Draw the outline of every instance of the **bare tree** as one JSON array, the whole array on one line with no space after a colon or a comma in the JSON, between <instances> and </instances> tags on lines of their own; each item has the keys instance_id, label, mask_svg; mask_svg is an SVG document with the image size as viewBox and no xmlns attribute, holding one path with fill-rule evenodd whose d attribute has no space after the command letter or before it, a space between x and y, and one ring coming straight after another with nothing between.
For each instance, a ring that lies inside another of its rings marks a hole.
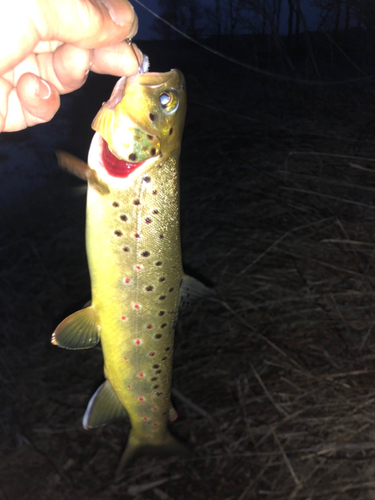
<instances>
[{"instance_id":1,"label":"bare tree","mask_svg":"<svg viewBox=\"0 0 375 500\"><path fill-rule=\"evenodd\" d=\"M182 3L181 0L158 0L159 7L161 12L160 16L182 32L187 34L197 39L201 34L202 30L201 23L203 16L203 11L199 0L186 0ZM178 33L166 24L157 19L155 19L151 26L152 30L159 34L162 39L171 39L179 37Z\"/></svg>"},{"instance_id":2,"label":"bare tree","mask_svg":"<svg viewBox=\"0 0 375 500\"><path fill-rule=\"evenodd\" d=\"M243 27L243 8L244 0L215 0L213 6L205 9L206 17L208 22L207 29L209 33L220 37L220 36L224 35L232 37L240 31L241 27Z\"/></svg>"}]
</instances>

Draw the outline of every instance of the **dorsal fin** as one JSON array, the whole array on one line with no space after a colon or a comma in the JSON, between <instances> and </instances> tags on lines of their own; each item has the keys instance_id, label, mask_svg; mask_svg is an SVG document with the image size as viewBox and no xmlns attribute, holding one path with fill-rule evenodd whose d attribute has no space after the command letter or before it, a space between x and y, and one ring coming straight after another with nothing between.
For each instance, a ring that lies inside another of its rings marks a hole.
<instances>
[{"instance_id":1,"label":"dorsal fin","mask_svg":"<svg viewBox=\"0 0 375 500\"><path fill-rule=\"evenodd\" d=\"M180 290L180 303L179 307L180 311L184 311L195 301L200 298L205 296L212 295L213 290L209 288L202 283L196 279L188 275L184 274L181 285Z\"/></svg>"}]
</instances>

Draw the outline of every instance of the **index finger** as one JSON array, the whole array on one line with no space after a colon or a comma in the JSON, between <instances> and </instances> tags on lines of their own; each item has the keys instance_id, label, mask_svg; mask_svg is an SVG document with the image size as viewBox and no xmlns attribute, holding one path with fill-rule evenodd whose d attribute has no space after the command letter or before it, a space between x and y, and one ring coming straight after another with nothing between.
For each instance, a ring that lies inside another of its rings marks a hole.
<instances>
[{"instance_id":1,"label":"index finger","mask_svg":"<svg viewBox=\"0 0 375 500\"><path fill-rule=\"evenodd\" d=\"M90 49L116 44L127 37L131 38L136 34L138 27L138 20L133 8L127 0L51 0L47 2L43 0L19 0L6 3L6 12L0 12L0 44L2 51L0 62L0 75L13 68L30 54L40 42L45 42L46 50L56 48L57 45L66 42L81 48ZM50 46L55 43L55 47Z\"/></svg>"}]
</instances>

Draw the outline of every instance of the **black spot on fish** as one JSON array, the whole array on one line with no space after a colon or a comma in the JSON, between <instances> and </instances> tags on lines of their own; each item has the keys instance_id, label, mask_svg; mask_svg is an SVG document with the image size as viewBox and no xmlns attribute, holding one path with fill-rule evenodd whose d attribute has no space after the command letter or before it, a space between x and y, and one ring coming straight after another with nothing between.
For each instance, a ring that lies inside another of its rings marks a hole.
<instances>
[{"instance_id":1,"label":"black spot on fish","mask_svg":"<svg viewBox=\"0 0 375 500\"><path fill-rule=\"evenodd\" d=\"M162 358L162 361L165 361L167 358L167 356L166 356Z\"/></svg>"},{"instance_id":2,"label":"black spot on fish","mask_svg":"<svg viewBox=\"0 0 375 500\"><path fill-rule=\"evenodd\" d=\"M137 155L134 153L130 153L128 157L130 161L135 161L137 159Z\"/></svg>"},{"instance_id":3,"label":"black spot on fish","mask_svg":"<svg viewBox=\"0 0 375 500\"><path fill-rule=\"evenodd\" d=\"M158 339L162 338L162 334L157 334L156 333L155 338Z\"/></svg>"},{"instance_id":4,"label":"black spot on fish","mask_svg":"<svg viewBox=\"0 0 375 500\"><path fill-rule=\"evenodd\" d=\"M174 288L173 287L169 289L170 294L172 291L173 293Z\"/></svg>"},{"instance_id":5,"label":"black spot on fish","mask_svg":"<svg viewBox=\"0 0 375 500\"><path fill-rule=\"evenodd\" d=\"M163 278L162 276L160 279L159 277L159 282L164 282L165 280L164 276Z\"/></svg>"},{"instance_id":6,"label":"black spot on fish","mask_svg":"<svg viewBox=\"0 0 375 500\"><path fill-rule=\"evenodd\" d=\"M157 190L153 190L152 193L154 195L158 194L157 193Z\"/></svg>"},{"instance_id":7,"label":"black spot on fish","mask_svg":"<svg viewBox=\"0 0 375 500\"><path fill-rule=\"evenodd\" d=\"M150 120L153 121L155 120L155 115L152 113L150 113L149 116Z\"/></svg>"},{"instance_id":8,"label":"black spot on fish","mask_svg":"<svg viewBox=\"0 0 375 500\"><path fill-rule=\"evenodd\" d=\"M145 290L148 291L152 291L153 290L153 286L149 285L146 287L145 286Z\"/></svg>"},{"instance_id":9,"label":"black spot on fish","mask_svg":"<svg viewBox=\"0 0 375 500\"><path fill-rule=\"evenodd\" d=\"M172 135L173 133L173 128L171 127L169 131L169 135Z\"/></svg>"},{"instance_id":10,"label":"black spot on fish","mask_svg":"<svg viewBox=\"0 0 375 500\"><path fill-rule=\"evenodd\" d=\"M137 199L133 201L133 204L137 206L140 205L140 201L141 200Z\"/></svg>"},{"instance_id":11,"label":"black spot on fish","mask_svg":"<svg viewBox=\"0 0 375 500\"><path fill-rule=\"evenodd\" d=\"M152 219L148 217L146 217L145 220L146 224L150 224L152 221Z\"/></svg>"},{"instance_id":12,"label":"black spot on fish","mask_svg":"<svg viewBox=\"0 0 375 500\"><path fill-rule=\"evenodd\" d=\"M163 316L165 313L165 311L160 311L159 314L159 316Z\"/></svg>"},{"instance_id":13,"label":"black spot on fish","mask_svg":"<svg viewBox=\"0 0 375 500\"><path fill-rule=\"evenodd\" d=\"M134 235L136 238L140 238L140 234L139 233L135 233Z\"/></svg>"},{"instance_id":14,"label":"black spot on fish","mask_svg":"<svg viewBox=\"0 0 375 500\"><path fill-rule=\"evenodd\" d=\"M159 295L159 300L163 300L167 297L165 295L161 295L160 297Z\"/></svg>"},{"instance_id":15,"label":"black spot on fish","mask_svg":"<svg viewBox=\"0 0 375 500\"><path fill-rule=\"evenodd\" d=\"M147 133L147 138L150 140L154 139L153 138L153 136L148 134Z\"/></svg>"},{"instance_id":16,"label":"black spot on fish","mask_svg":"<svg viewBox=\"0 0 375 500\"><path fill-rule=\"evenodd\" d=\"M162 262L160 261L158 261L154 264L157 266L161 266L162 264Z\"/></svg>"},{"instance_id":17,"label":"black spot on fish","mask_svg":"<svg viewBox=\"0 0 375 500\"><path fill-rule=\"evenodd\" d=\"M147 176L143 178L144 182L149 183L151 180L152 179L148 176Z\"/></svg>"},{"instance_id":18,"label":"black spot on fish","mask_svg":"<svg viewBox=\"0 0 375 500\"><path fill-rule=\"evenodd\" d=\"M158 389L159 387L159 385L155 385L154 384L153 389Z\"/></svg>"},{"instance_id":19,"label":"black spot on fish","mask_svg":"<svg viewBox=\"0 0 375 500\"><path fill-rule=\"evenodd\" d=\"M155 214L155 215L159 213L159 212L156 208L154 211L153 209L153 214Z\"/></svg>"},{"instance_id":20,"label":"black spot on fish","mask_svg":"<svg viewBox=\"0 0 375 500\"><path fill-rule=\"evenodd\" d=\"M152 376L151 381L156 381L157 379L157 377L153 377Z\"/></svg>"},{"instance_id":21,"label":"black spot on fish","mask_svg":"<svg viewBox=\"0 0 375 500\"><path fill-rule=\"evenodd\" d=\"M163 233L162 235L161 233L159 236L160 239L163 239L164 237Z\"/></svg>"},{"instance_id":22,"label":"black spot on fish","mask_svg":"<svg viewBox=\"0 0 375 500\"><path fill-rule=\"evenodd\" d=\"M117 230L113 232L115 233L114 234L119 237L122 236L122 232L118 230Z\"/></svg>"},{"instance_id":23,"label":"black spot on fish","mask_svg":"<svg viewBox=\"0 0 375 500\"><path fill-rule=\"evenodd\" d=\"M127 216L125 215L121 215L120 218L122 221L127 221Z\"/></svg>"},{"instance_id":24,"label":"black spot on fish","mask_svg":"<svg viewBox=\"0 0 375 500\"><path fill-rule=\"evenodd\" d=\"M155 369L159 368L159 365L158 364L154 364L153 367Z\"/></svg>"},{"instance_id":25,"label":"black spot on fish","mask_svg":"<svg viewBox=\"0 0 375 500\"><path fill-rule=\"evenodd\" d=\"M150 252L146 251L145 251L140 254L144 257L146 257L150 256Z\"/></svg>"},{"instance_id":26,"label":"black spot on fish","mask_svg":"<svg viewBox=\"0 0 375 500\"><path fill-rule=\"evenodd\" d=\"M167 326L167 323L162 323L164 324L160 324L162 325L159 327L164 328Z\"/></svg>"},{"instance_id":27,"label":"black spot on fish","mask_svg":"<svg viewBox=\"0 0 375 500\"><path fill-rule=\"evenodd\" d=\"M156 148L151 148L150 152L152 156L155 155L156 151Z\"/></svg>"},{"instance_id":28,"label":"black spot on fish","mask_svg":"<svg viewBox=\"0 0 375 500\"><path fill-rule=\"evenodd\" d=\"M168 347L166 348L165 349L166 353L167 352L172 348Z\"/></svg>"},{"instance_id":29,"label":"black spot on fish","mask_svg":"<svg viewBox=\"0 0 375 500\"><path fill-rule=\"evenodd\" d=\"M161 396L162 394L162 392L157 392L156 394L157 396Z\"/></svg>"},{"instance_id":30,"label":"black spot on fish","mask_svg":"<svg viewBox=\"0 0 375 500\"><path fill-rule=\"evenodd\" d=\"M112 205L114 207L119 207L119 203L117 202L113 202Z\"/></svg>"},{"instance_id":31,"label":"black spot on fish","mask_svg":"<svg viewBox=\"0 0 375 500\"><path fill-rule=\"evenodd\" d=\"M160 370L156 370L156 372L154 373L159 374L163 371L159 369Z\"/></svg>"},{"instance_id":32,"label":"black spot on fish","mask_svg":"<svg viewBox=\"0 0 375 500\"><path fill-rule=\"evenodd\" d=\"M125 247L127 246L123 247L123 251L125 252L129 252L129 247Z\"/></svg>"}]
</instances>

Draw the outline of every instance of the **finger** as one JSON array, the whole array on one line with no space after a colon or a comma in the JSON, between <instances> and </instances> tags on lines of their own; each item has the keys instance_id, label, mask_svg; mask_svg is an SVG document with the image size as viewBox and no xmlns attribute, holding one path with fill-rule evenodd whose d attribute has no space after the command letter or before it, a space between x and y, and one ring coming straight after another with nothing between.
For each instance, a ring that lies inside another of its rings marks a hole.
<instances>
[{"instance_id":1,"label":"finger","mask_svg":"<svg viewBox=\"0 0 375 500\"><path fill-rule=\"evenodd\" d=\"M43 46L55 49L57 45L66 42L85 49L89 49L118 43L126 38L133 38L138 28L138 19L131 4L126 0L51 0L47 1L29 0L19 0L15 2L7 2L6 7L6 15L0 16L0 46L2 50L0 61L0 74L12 69L38 47L39 52Z\"/></svg>"},{"instance_id":2,"label":"finger","mask_svg":"<svg viewBox=\"0 0 375 500\"><path fill-rule=\"evenodd\" d=\"M92 62L93 55L92 51L78 48L72 45L67 44L63 44L53 53L43 53L37 55L38 66L42 78L53 84L60 94L71 92L81 87L86 81Z\"/></svg>"},{"instance_id":3,"label":"finger","mask_svg":"<svg viewBox=\"0 0 375 500\"><path fill-rule=\"evenodd\" d=\"M5 123L6 118L8 110L8 102L9 96L14 86L6 79L0 76L0 132L4 131Z\"/></svg>"},{"instance_id":4,"label":"finger","mask_svg":"<svg viewBox=\"0 0 375 500\"><path fill-rule=\"evenodd\" d=\"M96 73L105 74L110 74L116 76L130 76L137 72L143 61L143 54L134 43L130 46L126 41L121 43L102 48L98 48L94 50L93 61L90 69Z\"/></svg>"},{"instance_id":5,"label":"finger","mask_svg":"<svg viewBox=\"0 0 375 500\"><path fill-rule=\"evenodd\" d=\"M31 73L26 73L19 78L16 89L13 89L9 94L7 115L5 123L4 131L9 132L23 129L29 126L31 126L51 120L57 111L60 105L60 100L58 91L53 86Z\"/></svg>"},{"instance_id":6,"label":"finger","mask_svg":"<svg viewBox=\"0 0 375 500\"><path fill-rule=\"evenodd\" d=\"M40 2L39 12L30 12L40 35L40 40L58 40L75 45L82 48L95 48L117 43L126 38L131 38L136 34L138 27L138 20L132 5L126 0L63 0L51 0L47 2Z\"/></svg>"}]
</instances>

